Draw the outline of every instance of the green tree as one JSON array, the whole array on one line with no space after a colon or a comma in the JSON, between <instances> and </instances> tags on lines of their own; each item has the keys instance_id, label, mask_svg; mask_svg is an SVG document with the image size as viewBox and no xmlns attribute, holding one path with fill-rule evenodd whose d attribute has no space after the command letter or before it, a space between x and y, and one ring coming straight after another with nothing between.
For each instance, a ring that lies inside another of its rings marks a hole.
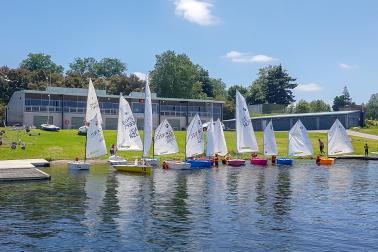
<instances>
[{"instance_id":1,"label":"green tree","mask_svg":"<svg viewBox=\"0 0 378 252\"><path fill-rule=\"evenodd\" d=\"M298 102L295 107L295 112L298 113L306 113L310 112L310 105L307 101L303 100L302 100L298 101Z\"/></svg>"},{"instance_id":2,"label":"green tree","mask_svg":"<svg viewBox=\"0 0 378 252\"><path fill-rule=\"evenodd\" d=\"M117 94L123 93L124 95L128 95L128 94L133 91L138 92L142 92L145 85L145 81L139 79L136 75L132 74L129 76L124 75L120 76L113 76L109 78L108 79L109 83L107 88L107 92L110 94L119 95Z\"/></svg>"},{"instance_id":3,"label":"green tree","mask_svg":"<svg viewBox=\"0 0 378 252\"><path fill-rule=\"evenodd\" d=\"M327 112L331 111L331 109L330 105L326 103L322 100L318 99L318 100L311 101L309 104L310 108L310 112Z\"/></svg>"},{"instance_id":4,"label":"green tree","mask_svg":"<svg viewBox=\"0 0 378 252\"><path fill-rule=\"evenodd\" d=\"M342 96L344 99L345 106L346 105L352 105L352 99L347 88L347 86L344 86L343 93L342 91Z\"/></svg>"},{"instance_id":5,"label":"green tree","mask_svg":"<svg viewBox=\"0 0 378 252\"><path fill-rule=\"evenodd\" d=\"M198 80L201 84L202 88L201 92L203 92L208 97L214 97L214 89L213 84L211 81L211 79L207 70L206 70L202 67L198 65L197 66L199 74L199 80Z\"/></svg>"},{"instance_id":6,"label":"green tree","mask_svg":"<svg viewBox=\"0 0 378 252\"><path fill-rule=\"evenodd\" d=\"M152 89L156 92L158 96L163 97L192 98L202 97L206 94L202 92L202 84L200 81L200 73L197 66L193 64L187 55L183 54L177 54L173 51L168 51L156 56L156 61L154 69L151 73L151 83Z\"/></svg>"},{"instance_id":7,"label":"green tree","mask_svg":"<svg viewBox=\"0 0 378 252\"><path fill-rule=\"evenodd\" d=\"M125 63L121 62L122 61L116 58L103 58L97 63L95 65L97 76L104 77L119 76L124 75L127 69Z\"/></svg>"},{"instance_id":8,"label":"green tree","mask_svg":"<svg viewBox=\"0 0 378 252\"><path fill-rule=\"evenodd\" d=\"M224 100L224 102L227 98L228 92L227 94L226 88L226 84L221 80L223 79L217 79L211 78L211 83L213 91L213 98L217 100Z\"/></svg>"},{"instance_id":9,"label":"green tree","mask_svg":"<svg viewBox=\"0 0 378 252\"><path fill-rule=\"evenodd\" d=\"M342 108L346 106L345 99L346 98L342 95L338 96L336 96L333 101L333 105L332 107L333 111L339 111L341 107Z\"/></svg>"},{"instance_id":10,"label":"green tree","mask_svg":"<svg viewBox=\"0 0 378 252\"><path fill-rule=\"evenodd\" d=\"M45 74L47 78L50 73L55 73L62 74L64 69L61 65L56 64L51 60L51 56L46 54L40 53L29 53L26 59L23 60L20 65L20 68L25 69L32 71L43 71Z\"/></svg>"},{"instance_id":11,"label":"green tree","mask_svg":"<svg viewBox=\"0 0 378 252\"><path fill-rule=\"evenodd\" d=\"M89 77L93 78L98 76L97 71L97 66L98 62L93 57L81 58L77 58L79 57L75 58L73 62L69 64L70 69L67 71L67 75L76 75Z\"/></svg>"},{"instance_id":12,"label":"green tree","mask_svg":"<svg viewBox=\"0 0 378 252\"><path fill-rule=\"evenodd\" d=\"M292 77L288 74L287 70L283 69L281 65L276 66L268 66L260 69L258 75L258 79L255 80L250 88L250 93L249 102L253 104L263 103L267 103L288 105L295 101L293 93L293 89L299 84L295 83L296 79Z\"/></svg>"},{"instance_id":13,"label":"green tree","mask_svg":"<svg viewBox=\"0 0 378 252\"><path fill-rule=\"evenodd\" d=\"M246 87L239 85L234 85L230 87L229 87L227 92L228 94L228 100L232 101L235 105L236 99L236 90L238 90L244 97L248 96L248 89Z\"/></svg>"},{"instance_id":14,"label":"green tree","mask_svg":"<svg viewBox=\"0 0 378 252\"><path fill-rule=\"evenodd\" d=\"M369 119L373 119L377 120L378 118L378 93L372 95L371 96L367 104L366 118L367 117Z\"/></svg>"}]
</instances>

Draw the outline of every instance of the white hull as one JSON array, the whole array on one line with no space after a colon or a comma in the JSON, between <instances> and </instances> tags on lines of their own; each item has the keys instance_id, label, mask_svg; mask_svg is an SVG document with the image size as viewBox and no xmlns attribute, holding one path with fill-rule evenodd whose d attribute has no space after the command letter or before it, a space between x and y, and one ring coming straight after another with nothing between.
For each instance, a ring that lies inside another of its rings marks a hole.
<instances>
[{"instance_id":1,"label":"white hull","mask_svg":"<svg viewBox=\"0 0 378 252\"><path fill-rule=\"evenodd\" d=\"M186 162L176 161L165 161L165 162L168 166L169 169L176 170L187 170L191 169L191 164Z\"/></svg>"},{"instance_id":2,"label":"white hull","mask_svg":"<svg viewBox=\"0 0 378 252\"><path fill-rule=\"evenodd\" d=\"M89 170L90 166L90 164L88 163L83 162L79 161L71 161L67 163L68 168L74 170Z\"/></svg>"},{"instance_id":3,"label":"white hull","mask_svg":"<svg viewBox=\"0 0 378 252\"><path fill-rule=\"evenodd\" d=\"M60 129L61 128L54 125L46 124L42 124L41 126L42 130L49 131L59 131Z\"/></svg>"},{"instance_id":4,"label":"white hull","mask_svg":"<svg viewBox=\"0 0 378 252\"><path fill-rule=\"evenodd\" d=\"M146 164L146 165L155 167L159 165L159 159L151 158L145 158L144 160Z\"/></svg>"},{"instance_id":5,"label":"white hull","mask_svg":"<svg viewBox=\"0 0 378 252\"><path fill-rule=\"evenodd\" d=\"M125 159L121 157L113 155L114 156L110 156L108 160L108 162L112 165L127 165L128 163L129 162Z\"/></svg>"}]
</instances>

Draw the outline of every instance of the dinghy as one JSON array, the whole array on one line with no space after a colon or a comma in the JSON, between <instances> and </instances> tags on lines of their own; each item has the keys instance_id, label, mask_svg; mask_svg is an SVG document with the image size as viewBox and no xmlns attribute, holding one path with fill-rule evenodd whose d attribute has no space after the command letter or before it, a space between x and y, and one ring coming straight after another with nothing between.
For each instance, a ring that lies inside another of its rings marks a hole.
<instances>
[{"instance_id":1,"label":"dinghy","mask_svg":"<svg viewBox=\"0 0 378 252\"><path fill-rule=\"evenodd\" d=\"M48 103L47 110L48 114L47 116L47 120L46 124L42 124L40 125L42 130L49 131L54 131L56 132L60 130L60 127L54 125L49 123L50 119L49 121L50 115L50 94L48 94ZM51 80L51 75L50 77L50 82Z\"/></svg>"},{"instance_id":2,"label":"dinghy","mask_svg":"<svg viewBox=\"0 0 378 252\"><path fill-rule=\"evenodd\" d=\"M202 123L198 114L196 114L189 125L187 129L186 136L185 148L186 148L185 152L185 156L186 162L190 163L192 168L207 168L212 166L212 161L204 159L194 159L195 156L204 154L204 139Z\"/></svg>"},{"instance_id":3,"label":"dinghy","mask_svg":"<svg viewBox=\"0 0 378 252\"><path fill-rule=\"evenodd\" d=\"M272 120L271 120L265 128L264 131L263 135L263 139L264 155L276 156L278 153L277 147L274 130ZM292 159L288 158L277 158L276 160L276 164L279 165L292 165L293 161Z\"/></svg>"},{"instance_id":4,"label":"dinghy","mask_svg":"<svg viewBox=\"0 0 378 252\"><path fill-rule=\"evenodd\" d=\"M300 157L307 156L313 156L313 149L311 141L308 135L307 129L305 127L299 119L294 126L290 129L288 136L288 156L296 156Z\"/></svg>"},{"instance_id":5,"label":"dinghy","mask_svg":"<svg viewBox=\"0 0 378 252\"><path fill-rule=\"evenodd\" d=\"M354 151L353 146L351 140L346 131L344 127L338 119L336 119L334 123L330 129L327 134L328 141L327 148L327 156L332 156L353 153ZM319 164L324 165L331 165L333 164L335 159L333 158L328 157L326 158L321 158L319 162Z\"/></svg>"},{"instance_id":6,"label":"dinghy","mask_svg":"<svg viewBox=\"0 0 378 252\"><path fill-rule=\"evenodd\" d=\"M162 123L156 128L154 138L154 146L153 150L155 155L165 155L178 153L179 151L178 145L175 136L174 132L172 128L167 119L164 119ZM183 162L179 161L172 161L166 160L165 163L168 169L175 169L177 170L190 169L190 163Z\"/></svg>"},{"instance_id":7,"label":"dinghy","mask_svg":"<svg viewBox=\"0 0 378 252\"><path fill-rule=\"evenodd\" d=\"M117 130L117 142L116 146L118 151L142 151L143 147L142 144L137 127L135 118L134 117L130 106L126 99L125 99L121 92L119 102L119 110ZM109 162L113 165L126 165L127 161L125 158L114 155L109 158Z\"/></svg>"},{"instance_id":8,"label":"dinghy","mask_svg":"<svg viewBox=\"0 0 378 252\"><path fill-rule=\"evenodd\" d=\"M235 113L236 135L236 156L238 156L238 153L249 153L258 151L258 147L251 120L245 99L238 90L236 93L236 104ZM228 165L233 166L241 166L245 164L245 160L239 159L238 158L234 159L228 160Z\"/></svg>"},{"instance_id":9,"label":"dinghy","mask_svg":"<svg viewBox=\"0 0 378 252\"><path fill-rule=\"evenodd\" d=\"M85 152L85 157L83 162L78 160L68 162L67 164L69 169L82 170L87 170L90 168L90 164L85 161L90 158L100 157L107 154L106 146L102 128L101 124L102 120L97 97L95 91L95 90L92 82L90 78L89 83L87 101L86 120L89 124L87 131L86 137Z\"/></svg>"},{"instance_id":10,"label":"dinghy","mask_svg":"<svg viewBox=\"0 0 378 252\"><path fill-rule=\"evenodd\" d=\"M139 163L137 159L133 164L115 165L112 166L118 171L131 172L151 174L152 165L145 163L147 162L143 158L148 156L149 150L151 146L152 139L152 118L151 95L149 86L148 81L146 81L145 92L144 130L144 145L142 145L138 130L137 125L131 110L130 106L124 98L119 101L123 104L122 109L120 103L120 113L123 113L118 121L119 125L118 125L121 131L119 142L118 142L118 134L117 137L117 145L120 145L116 147L124 150L143 151L142 157L142 161Z\"/></svg>"},{"instance_id":11,"label":"dinghy","mask_svg":"<svg viewBox=\"0 0 378 252\"><path fill-rule=\"evenodd\" d=\"M101 125L98 119L98 115L94 115L96 116L89 122L89 126L86 138L85 158L84 162L78 161L79 160L68 162L68 168L75 170L87 170L90 168L90 164L85 161L88 159L93 158L100 157L107 154L105 142Z\"/></svg>"}]
</instances>

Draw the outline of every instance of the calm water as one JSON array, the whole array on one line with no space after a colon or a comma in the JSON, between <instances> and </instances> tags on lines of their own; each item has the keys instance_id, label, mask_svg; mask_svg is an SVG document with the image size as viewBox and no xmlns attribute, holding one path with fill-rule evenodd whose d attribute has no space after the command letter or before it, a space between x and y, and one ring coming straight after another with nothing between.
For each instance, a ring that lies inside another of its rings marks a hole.
<instances>
[{"instance_id":1,"label":"calm water","mask_svg":"<svg viewBox=\"0 0 378 252\"><path fill-rule=\"evenodd\" d=\"M331 168L314 166L310 161L296 162L296 166L289 168L267 167L225 168L191 171L166 171L158 169L149 177L117 173L107 166L96 166L89 172L70 172L64 166L43 169L53 176L50 182L40 182L0 184L0 251L113 251L137 250L160 251L164 250L207 251L243 251L247 250L262 251L302 251L311 249L319 251L378 250L378 162L348 161L339 161Z\"/></svg>"}]
</instances>

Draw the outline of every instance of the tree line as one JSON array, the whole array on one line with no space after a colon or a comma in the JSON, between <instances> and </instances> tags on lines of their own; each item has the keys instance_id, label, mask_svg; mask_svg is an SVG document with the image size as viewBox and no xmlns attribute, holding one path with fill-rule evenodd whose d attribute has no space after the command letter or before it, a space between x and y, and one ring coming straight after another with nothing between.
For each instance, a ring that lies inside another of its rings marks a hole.
<instances>
[{"instance_id":1,"label":"tree line","mask_svg":"<svg viewBox=\"0 0 378 252\"><path fill-rule=\"evenodd\" d=\"M260 69L256 80L252 81L249 86L239 85L234 85L227 88L222 79L211 77L208 71L200 65L193 63L187 55L168 50L157 56L153 70L148 74L152 91L161 97L187 98L198 99L213 99L225 101L224 112L224 119L234 118L235 93L238 89L246 98L248 104L271 103L287 105L287 112L296 113L330 111L330 106L321 100L309 102L301 101L294 105L295 99L293 91L297 86L296 79L289 74L287 70L280 65L267 66ZM98 60L92 57L76 58L69 65L68 70L64 70L63 66L56 64L49 55L41 53L30 53L15 69L4 66L0 67L0 116L4 115L3 111L13 92L24 89L32 89L43 90L49 85L61 87L86 88L90 77L97 89L106 89L109 94L117 94L121 93L128 94L133 91L142 91L146 82L133 74L127 74L127 64L116 58L105 58ZM346 87L342 95L334 98L333 110L337 110L344 106L353 104Z\"/></svg>"}]
</instances>

